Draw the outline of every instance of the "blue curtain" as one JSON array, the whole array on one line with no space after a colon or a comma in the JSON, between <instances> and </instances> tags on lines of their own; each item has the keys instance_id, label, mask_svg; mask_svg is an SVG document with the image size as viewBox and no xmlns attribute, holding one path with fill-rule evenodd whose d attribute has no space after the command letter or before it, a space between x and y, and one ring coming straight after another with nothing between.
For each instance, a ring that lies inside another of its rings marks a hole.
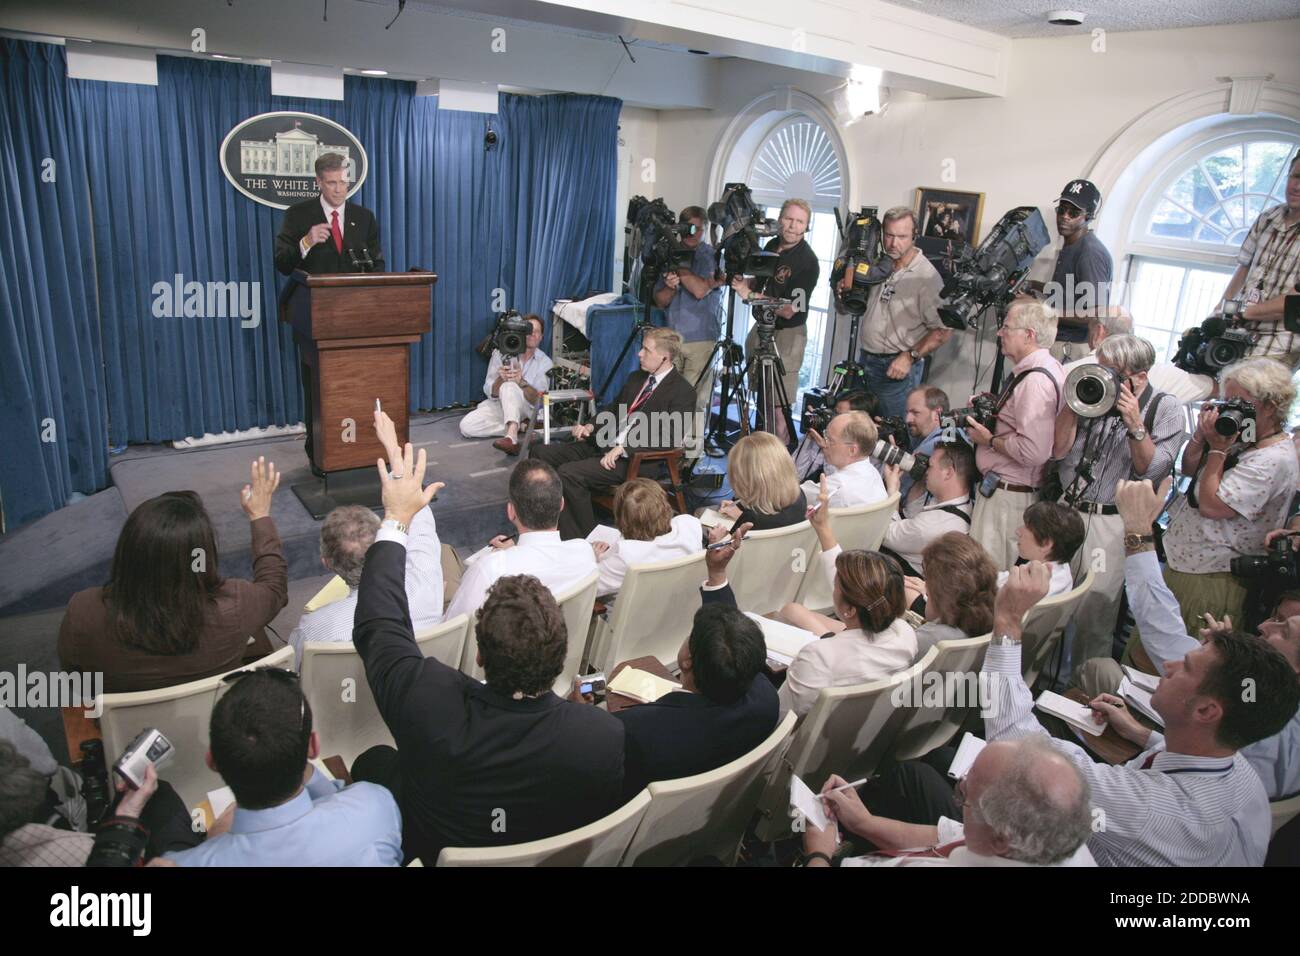
<instances>
[{"instance_id":1,"label":"blue curtain","mask_svg":"<svg viewBox=\"0 0 1300 956\"><path fill-rule=\"evenodd\" d=\"M0 353L0 491L7 528L13 528L62 506L73 492L91 493L107 484L107 426L86 180L87 147L70 105L63 47L4 39L0 41Z\"/></svg>"},{"instance_id":2,"label":"blue curtain","mask_svg":"<svg viewBox=\"0 0 1300 956\"><path fill-rule=\"evenodd\" d=\"M430 333L412 348L411 408L435 408L479 398L485 366L471 349L490 329L496 309L513 307L547 316L553 298L608 288L612 264L619 101L596 96L502 97L499 116L438 110L434 97L417 97L412 83L347 76L344 102L271 97L268 69L240 64L158 56L158 87L68 80L62 47L5 40L0 249L9 262L30 262L31 270L5 274L0 293L6 317L0 325L0 370L4 370L0 438L17 454L0 456L6 514L13 526L63 505L72 490L91 492L107 484L107 447L302 420L298 365L291 332L277 320L276 297L283 280L273 269L273 243L283 215L239 194L220 172L219 153L224 136L241 120L270 110L301 110L325 116L349 128L367 148L370 172L354 200L375 211L390 271L429 267L440 274L434 291ZM166 314L177 274L182 282L259 283L260 322L246 329L238 315L215 319ZM59 443L39 443L40 408L57 420ZM58 162L58 183L42 185L35 164L46 155ZM489 122L502 138L497 149L483 148Z\"/></svg>"}]
</instances>

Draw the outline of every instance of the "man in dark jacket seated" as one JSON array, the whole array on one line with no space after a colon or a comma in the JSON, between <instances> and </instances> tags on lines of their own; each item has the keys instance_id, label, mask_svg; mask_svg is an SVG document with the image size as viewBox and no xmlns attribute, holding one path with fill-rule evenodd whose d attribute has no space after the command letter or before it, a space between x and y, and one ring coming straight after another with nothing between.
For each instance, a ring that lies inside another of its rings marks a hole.
<instances>
[{"instance_id":1,"label":"man in dark jacket seated","mask_svg":"<svg viewBox=\"0 0 1300 956\"><path fill-rule=\"evenodd\" d=\"M421 653L414 640L404 584L406 528L419 509L427 505L442 483L422 487L427 457L423 448L416 460L409 442L391 476L380 462L385 519L366 557L355 616L354 639L380 712L398 747L375 746L358 757L352 768L353 779L377 782L392 789L402 813L404 853L432 866L443 846L474 847L518 844L566 832L599 819L619 806L623 780L623 725L607 713L557 698L550 690L566 659L567 630L553 595L529 575L506 576L495 582L477 616L478 659L488 678L485 685Z\"/></svg>"}]
</instances>

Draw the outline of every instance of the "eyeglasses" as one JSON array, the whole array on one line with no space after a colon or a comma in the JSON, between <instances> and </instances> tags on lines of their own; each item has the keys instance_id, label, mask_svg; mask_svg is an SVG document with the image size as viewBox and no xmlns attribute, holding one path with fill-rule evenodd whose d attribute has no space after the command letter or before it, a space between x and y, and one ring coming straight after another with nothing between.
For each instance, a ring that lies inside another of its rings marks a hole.
<instances>
[{"instance_id":1,"label":"eyeglasses","mask_svg":"<svg viewBox=\"0 0 1300 956\"><path fill-rule=\"evenodd\" d=\"M1086 211L1065 204L1057 205L1057 215L1072 219L1083 217Z\"/></svg>"},{"instance_id":2,"label":"eyeglasses","mask_svg":"<svg viewBox=\"0 0 1300 956\"><path fill-rule=\"evenodd\" d=\"M978 812L978 806L970 799L966 789L966 777L959 780L954 788L953 795L955 805L958 809L963 810L969 808L974 812Z\"/></svg>"},{"instance_id":3,"label":"eyeglasses","mask_svg":"<svg viewBox=\"0 0 1300 956\"><path fill-rule=\"evenodd\" d=\"M211 710L215 711L217 704L238 681L252 674L266 675L287 685L292 685L300 694L300 728L304 735L310 731L305 707L306 701L301 689L300 675L296 672L275 667L265 667L263 668L248 668L232 672L222 676L215 691Z\"/></svg>"}]
</instances>

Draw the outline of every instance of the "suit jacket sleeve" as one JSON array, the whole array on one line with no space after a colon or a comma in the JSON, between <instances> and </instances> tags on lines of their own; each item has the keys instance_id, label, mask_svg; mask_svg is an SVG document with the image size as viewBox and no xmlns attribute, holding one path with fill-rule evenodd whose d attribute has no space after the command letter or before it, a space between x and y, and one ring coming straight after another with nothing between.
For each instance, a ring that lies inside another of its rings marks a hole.
<instances>
[{"instance_id":1,"label":"suit jacket sleeve","mask_svg":"<svg viewBox=\"0 0 1300 956\"><path fill-rule=\"evenodd\" d=\"M685 426L695 411L696 395L692 385L678 373L674 373L655 391L633 418L644 413L647 419L643 428L631 428L624 446L629 457L636 452L656 452L685 447Z\"/></svg>"},{"instance_id":2,"label":"suit jacket sleeve","mask_svg":"<svg viewBox=\"0 0 1300 956\"><path fill-rule=\"evenodd\" d=\"M729 584L717 590L707 590L701 586L700 591L703 605L716 604L734 607L738 607L733 591Z\"/></svg>"},{"instance_id":3,"label":"suit jacket sleeve","mask_svg":"<svg viewBox=\"0 0 1300 956\"><path fill-rule=\"evenodd\" d=\"M387 271L382 249L380 245L377 217L370 211L369 233L367 239L367 247L368 253L375 265L374 272L383 272Z\"/></svg>"},{"instance_id":4,"label":"suit jacket sleeve","mask_svg":"<svg viewBox=\"0 0 1300 956\"><path fill-rule=\"evenodd\" d=\"M414 640L405 588L406 548L394 541L376 541L367 552L354 619L354 643L365 666L366 676L381 715L392 730L397 725L426 662Z\"/></svg>"},{"instance_id":5,"label":"suit jacket sleeve","mask_svg":"<svg viewBox=\"0 0 1300 956\"><path fill-rule=\"evenodd\" d=\"M304 260L300 254L299 242L308 230L300 227L299 217L291 210L286 213L280 230L275 241L274 259L277 270L282 274L287 276L292 274L294 270L303 266Z\"/></svg>"}]
</instances>

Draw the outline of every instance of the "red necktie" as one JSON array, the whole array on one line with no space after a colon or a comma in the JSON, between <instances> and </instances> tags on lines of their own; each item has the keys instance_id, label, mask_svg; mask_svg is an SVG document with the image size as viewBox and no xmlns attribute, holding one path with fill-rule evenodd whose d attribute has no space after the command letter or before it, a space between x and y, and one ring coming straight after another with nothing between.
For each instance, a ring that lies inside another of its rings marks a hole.
<instances>
[{"instance_id":1,"label":"red necktie","mask_svg":"<svg viewBox=\"0 0 1300 956\"><path fill-rule=\"evenodd\" d=\"M1145 759L1140 768L1142 770L1147 770L1151 769L1154 761L1158 753L1152 753Z\"/></svg>"},{"instance_id":2,"label":"red necktie","mask_svg":"<svg viewBox=\"0 0 1300 956\"><path fill-rule=\"evenodd\" d=\"M331 214L332 218L332 233L337 252L341 254L343 250L343 238L338 219L338 213L335 209Z\"/></svg>"},{"instance_id":3,"label":"red necktie","mask_svg":"<svg viewBox=\"0 0 1300 956\"><path fill-rule=\"evenodd\" d=\"M629 414L638 410L647 401L655 386L655 377L650 375L643 389L634 402L629 411Z\"/></svg>"}]
</instances>

